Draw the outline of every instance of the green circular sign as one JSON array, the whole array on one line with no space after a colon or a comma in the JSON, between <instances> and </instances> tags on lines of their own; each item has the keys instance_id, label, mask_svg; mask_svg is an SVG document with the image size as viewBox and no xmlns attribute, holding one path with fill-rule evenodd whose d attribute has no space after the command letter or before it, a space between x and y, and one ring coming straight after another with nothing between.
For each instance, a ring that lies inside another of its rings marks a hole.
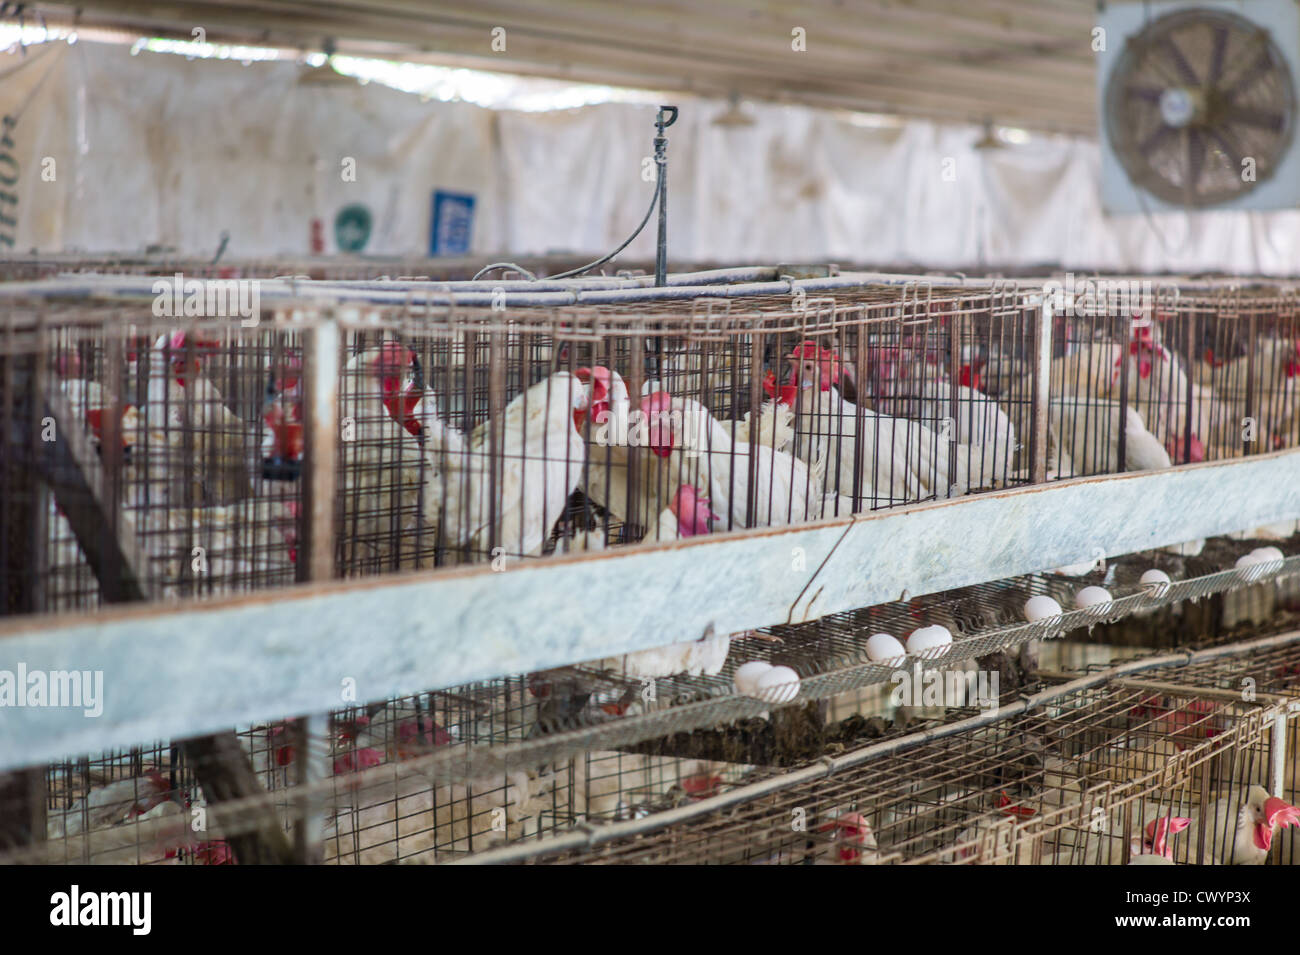
<instances>
[{"instance_id":1,"label":"green circular sign","mask_svg":"<svg viewBox=\"0 0 1300 955\"><path fill-rule=\"evenodd\" d=\"M342 208L336 216L334 223L334 233L336 246L341 252L358 252L364 249L369 239L372 229L372 215L367 206L360 204L352 204Z\"/></svg>"}]
</instances>

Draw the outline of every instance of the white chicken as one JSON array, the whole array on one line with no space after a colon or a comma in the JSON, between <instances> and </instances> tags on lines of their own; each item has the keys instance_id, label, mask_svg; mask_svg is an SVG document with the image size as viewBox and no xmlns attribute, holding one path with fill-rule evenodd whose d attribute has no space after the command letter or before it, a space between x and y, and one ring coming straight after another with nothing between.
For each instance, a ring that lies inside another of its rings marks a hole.
<instances>
[{"instance_id":1,"label":"white chicken","mask_svg":"<svg viewBox=\"0 0 1300 955\"><path fill-rule=\"evenodd\" d=\"M1060 848L1049 856L1045 855L1040 865L1118 865L1124 862L1126 848L1124 836L1113 832L1112 820L1108 817L1102 831L1094 832L1091 828L1075 831L1077 842L1072 846ZM1127 848L1130 859L1129 864L1173 864L1173 851L1171 843L1173 835L1187 829L1192 820L1187 817L1169 815L1152 818L1144 828L1142 837L1131 839Z\"/></svg>"},{"instance_id":2,"label":"white chicken","mask_svg":"<svg viewBox=\"0 0 1300 955\"><path fill-rule=\"evenodd\" d=\"M189 509L181 507L129 511L123 523L135 530L151 563L154 576L161 582L161 596L208 595L253 588L270 582L293 583L297 556L297 501L260 497L229 504Z\"/></svg>"},{"instance_id":3,"label":"white chicken","mask_svg":"<svg viewBox=\"0 0 1300 955\"><path fill-rule=\"evenodd\" d=\"M837 355L808 341L790 355L793 379L799 384L801 397L796 411L800 418L799 456L809 462L826 461L827 489L853 497L855 472L861 470L861 496L868 503L906 504L931 496L944 498L995 485L999 469L1005 467L1006 450L991 446L954 445L947 439L918 423L877 413L848 401L837 388L842 369Z\"/></svg>"},{"instance_id":4,"label":"white chicken","mask_svg":"<svg viewBox=\"0 0 1300 955\"><path fill-rule=\"evenodd\" d=\"M804 461L761 444L754 449L747 443L734 443L731 430L712 416L698 401L657 392L642 400L641 410L649 424L648 444L653 453L668 461L668 476L675 488L685 481L706 489L711 508L720 516L720 529L782 525L820 517L823 493L820 482ZM753 472L754 509L751 514L749 502L751 467Z\"/></svg>"},{"instance_id":5,"label":"white chicken","mask_svg":"<svg viewBox=\"0 0 1300 955\"><path fill-rule=\"evenodd\" d=\"M1270 795L1264 787L1255 785L1245 789L1222 795L1207 808L1205 815L1208 827L1204 832L1205 864L1260 865L1265 863L1278 828L1300 824L1300 809ZM1179 852L1176 858L1197 863L1202 833L1200 815L1195 813L1188 826L1184 842L1185 852Z\"/></svg>"},{"instance_id":6,"label":"white chicken","mask_svg":"<svg viewBox=\"0 0 1300 955\"><path fill-rule=\"evenodd\" d=\"M451 428L441 434L448 483L464 480L469 488L462 490L457 533L467 531L470 554L508 558L538 556L582 477L586 460L586 443L582 434L594 393L603 394L597 369L581 369L576 373L558 372L532 386L506 405L499 426L500 454L496 485L497 515L493 524L489 463L493 432L491 422L483 422L465 439L457 440ZM437 454L439 441L426 437L426 444ZM502 550L492 553L493 543Z\"/></svg>"},{"instance_id":7,"label":"white chicken","mask_svg":"<svg viewBox=\"0 0 1300 955\"><path fill-rule=\"evenodd\" d=\"M1121 430L1121 407L1119 402L1104 399L1052 399L1049 406L1050 421L1058 424L1062 450L1068 454L1074 469L1072 476L1112 473L1119 469L1119 437ZM1147 429L1141 416L1131 405L1123 409L1123 432L1125 436L1125 469L1129 471L1154 470L1171 467L1172 462L1167 451Z\"/></svg>"},{"instance_id":8,"label":"white chicken","mask_svg":"<svg viewBox=\"0 0 1300 955\"><path fill-rule=\"evenodd\" d=\"M1250 375L1251 356L1244 356L1225 361L1218 358L1208 347L1194 370L1198 384L1213 388L1227 409L1224 414L1227 433L1236 437L1246 415L1246 394L1249 385L1253 400L1254 416L1260 420L1260 439L1271 449L1296 446L1300 441L1300 340L1265 336L1259 340L1254 355L1254 377Z\"/></svg>"},{"instance_id":9,"label":"white chicken","mask_svg":"<svg viewBox=\"0 0 1300 955\"><path fill-rule=\"evenodd\" d=\"M395 769L393 779L369 783L353 793L353 807L336 809L325 822L326 863L379 864L409 860L424 862L437 861L439 852L455 857L485 848L494 842L522 838L522 822L531 815L530 802L535 784L527 772L517 770L506 777L431 787L427 776Z\"/></svg>"},{"instance_id":10,"label":"white chicken","mask_svg":"<svg viewBox=\"0 0 1300 955\"><path fill-rule=\"evenodd\" d=\"M157 770L150 770L143 776L122 779L91 789L85 797L77 799L68 809L61 812L51 811L47 817L47 837L52 840L75 835L86 830L120 823L142 815L175 796L168 779Z\"/></svg>"},{"instance_id":11,"label":"white chicken","mask_svg":"<svg viewBox=\"0 0 1300 955\"><path fill-rule=\"evenodd\" d=\"M200 356L220 346L217 341L196 336L191 359L189 333L181 330L160 336L151 349L147 395L143 421L124 429L124 439L144 460L150 495L160 495L171 504L221 504L245 498L251 493L250 475L254 441L251 426L228 409L219 391L201 372Z\"/></svg>"},{"instance_id":12,"label":"white chicken","mask_svg":"<svg viewBox=\"0 0 1300 955\"><path fill-rule=\"evenodd\" d=\"M344 567L352 572L396 570L432 566L442 534L444 548L458 542L447 539L443 525L444 505L454 527L459 510L458 497L466 483L445 480L442 468L446 444L439 439L446 426L429 412L433 401L410 401L402 389L414 355L395 341L353 355L344 370L345 387L339 495L343 503L339 532ZM349 385L357 391L347 395Z\"/></svg>"}]
</instances>

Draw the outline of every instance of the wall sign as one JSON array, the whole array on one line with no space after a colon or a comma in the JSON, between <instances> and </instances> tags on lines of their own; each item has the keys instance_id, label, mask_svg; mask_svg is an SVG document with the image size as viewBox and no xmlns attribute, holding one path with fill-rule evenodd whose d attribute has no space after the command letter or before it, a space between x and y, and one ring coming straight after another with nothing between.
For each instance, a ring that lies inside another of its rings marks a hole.
<instances>
[{"instance_id":1,"label":"wall sign","mask_svg":"<svg viewBox=\"0 0 1300 955\"><path fill-rule=\"evenodd\" d=\"M463 255L470 253L475 204L476 200L474 195L437 190L433 193L429 252L431 256L446 255Z\"/></svg>"},{"instance_id":2,"label":"wall sign","mask_svg":"<svg viewBox=\"0 0 1300 955\"><path fill-rule=\"evenodd\" d=\"M359 252L364 249L370 237L372 228L372 215L367 206L360 204L352 204L341 208L334 221L334 232L336 247L343 252Z\"/></svg>"}]
</instances>

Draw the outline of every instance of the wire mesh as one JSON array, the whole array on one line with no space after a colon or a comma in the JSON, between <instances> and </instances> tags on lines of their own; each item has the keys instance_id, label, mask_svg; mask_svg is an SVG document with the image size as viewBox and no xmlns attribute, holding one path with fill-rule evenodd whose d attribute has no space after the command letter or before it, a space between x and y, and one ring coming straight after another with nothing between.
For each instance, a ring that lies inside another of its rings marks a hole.
<instances>
[{"instance_id":1,"label":"wire mesh","mask_svg":"<svg viewBox=\"0 0 1300 955\"><path fill-rule=\"evenodd\" d=\"M774 778L766 792L699 813L691 819L591 847L548 854L543 846L526 860L534 863L775 864L1114 864L1171 847L1182 862L1188 848L1148 827L1162 818L1204 818L1220 787L1239 789L1263 777L1268 758L1270 710L1237 703L1201 700L1192 691L1160 698L1157 710L1149 692L1116 685L1077 691L1028 714L926 741L830 774L797 772ZM1207 860L1225 844L1216 829L1206 843Z\"/></svg>"},{"instance_id":2,"label":"wire mesh","mask_svg":"<svg viewBox=\"0 0 1300 955\"><path fill-rule=\"evenodd\" d=\"M3 518L7 611L85 608L103 599L101 576L138 551L135 573L151 597L209 595L294 581L304 526L300 475L307 464L304 334L333 321L344 330L342 367L321 370L337 406L335 573L346 575L525 558L814 520L1028 483L1044 458L1048 479L1259 452L1293 445L1296 323L1293 294L1188 294L1146 312L1059 316L1053 331L1047 437L1035 448L1033 358L1040 334L1039 291L1012 283L933 289L914 283L839 289L823 298L762 295L725 299L553 308L374 307L280 306L255 328L233 320L161 319L135 305L47 297L13 308L5 328L6 498L16 504ZM52 470L76 471L61 483L102 485L98 516L66 512ZM91 451L68 462L57 452L59 428L80 432ZM70 420L47 414L51 398Z\"/></svg>"}]
</instances>

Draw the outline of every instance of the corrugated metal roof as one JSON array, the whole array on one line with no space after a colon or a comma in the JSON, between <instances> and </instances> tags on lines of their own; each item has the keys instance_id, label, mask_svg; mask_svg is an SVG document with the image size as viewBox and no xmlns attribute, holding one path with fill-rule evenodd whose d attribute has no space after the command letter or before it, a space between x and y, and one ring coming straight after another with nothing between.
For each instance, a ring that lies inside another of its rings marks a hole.
<instances>
[{"instance_id":1,"label":"corrugated metal roof","mask_svg":"<svg viewBox=\"0 0 1300 955\"><path fill-rule=\"evenodd\" d=\"M153 35L190 37L195 26L204 28L208 41L263 43L320 50L328 39L341 51L609 84L713 95L730 94L824 106L1089 133L1095 129L1092 36L1096 6L1093 0L805 0L790 2L652 0L631 6L622 0L470 0L430 3L411 0L238 3L91 1L75 5L39 4L34 7L55 22L121 27Z\"/></svg>"}]
</instances>

